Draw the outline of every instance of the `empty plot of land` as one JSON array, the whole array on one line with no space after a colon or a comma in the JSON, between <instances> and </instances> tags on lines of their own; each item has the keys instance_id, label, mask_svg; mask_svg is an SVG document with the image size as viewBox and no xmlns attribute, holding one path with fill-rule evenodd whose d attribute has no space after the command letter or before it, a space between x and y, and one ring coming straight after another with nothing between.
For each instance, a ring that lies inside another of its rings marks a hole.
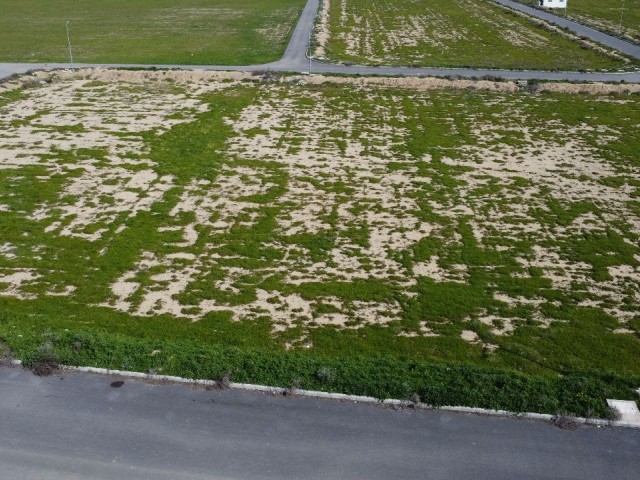
<instances>
[{"instance_id":1,"label":"empty plot of land","mask_svg":"<svg viewBox=\"0 0 640 480\"><path fill-rule=\"evenodd\" d=\"M231 65L258 64L276 60L281 56L305 2L304 0L247 0L240 2L229 0L183 0L179 2L164 0L88 0L80 2L72 0L0 0L0 60L6 62L63 62L68 60L65 24L69 21L73 55L76 62L89 63L193 64L222 64Z\"/></svg>"},{"instance_id":2,"label":"empty plot of land","mask_svg":"<svg viewBox=\"0 0 640 480\"><path fill-rule=\"evenodd\" d=\"M319 19L316 55L333 60L363 64L375 64L498 68L568 70L591 69L616 69L625 67L629 62L615 54L539 21L534 20L484 0L444 0L424 1L402 0L323 0L324 9Z\"/></svg>"},{"instance_id":3,"label":"empty plot of land","mask_svg":"<svg viewBox=\"0 0 640 480\"><path fill-rule=\"evenodd\" d=\"M571 0L569 7L566 12L562 9L552 10L555 14L573 19L601 30L609 32L636 42L640 44L640 0ZM528 0L521 0L521 3L536 6L539 2Z\"/></svg>"},{"instance_id":4,"label":"empty plot of land","mask_svg":"<svg viewBox=\"0 0 640 480\"><path fill-rule=\"evenodd\" d=\"M264 82L244 74L177 72L82 72L44 75L24 83L28 88L6 87L0 98L0 295L6 322L0 321L3 336L13 340L38 317L37 328L85 327L186 341L313 349L323 354L380 353L450 361L462 360L528 370L589 368L638 373L640 318L640 214L638 210L640 156L640 97L625 86L549 85L550 90L584 92L588 94L515 92L515 84L421 79L340 79L288 77L279 82ZM207 325L208 335L194 338L195 324Z\"/></svg>"}]
</instances>

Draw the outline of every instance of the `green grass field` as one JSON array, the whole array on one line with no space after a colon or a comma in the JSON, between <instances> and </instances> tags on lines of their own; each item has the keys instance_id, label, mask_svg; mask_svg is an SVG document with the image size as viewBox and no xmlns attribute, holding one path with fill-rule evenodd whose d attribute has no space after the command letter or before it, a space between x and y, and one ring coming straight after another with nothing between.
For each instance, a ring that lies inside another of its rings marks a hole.
<instances>
[{"instance_id":1,"label":"green grass field","mask_svg":"<svg viewBox=\"0 0 640 480\"><path fill-rule=\"evenodd\" d=\"M567 12L568 17L607 32L610 32L616 35L625 37L640 44L640 0L569 0ZM566 16L563 8L552 12L560 16ZM530 0L522 0L522 3L535 6L537 3ZM621 24L621 16L622 18L622 28L620 28Z\"/></svg>"},{"instance_id":2,"label":"green grass field","mask_svg":"<svg viewBox=\"0 0 640 480\"><path fill-rule=\"evenodd\" d=\"M347 78L320 85L262 82L234 74L139 72L77 73L75 79L25 83L26 87L0 92L0 338L25 360L52 349L66 362L214 378L227 370L233 379L286 385L298 380L306 387L380 395L419 395L432 402L605 415L604 394L634 398L629 386L640 387L640 180L640 96L480 91L465 89L420 90L366 84L358 88Z\"/></svg>"},{"instance_id":3,"label":"green grass field","mask_svg":"<svg viewBox=\"0 0 640 480\"><path fill-rule=\"evenodd\" d=\"M243 65L264 63L277 60L285 50L289 37L305 4L304 0L245 0L241 2L230 0L182 0L178 2L165 0L0 0L0 62L67 62L68 58L65 24L69 21L74 58L77 63L203 64Z\"/></svg>"},{"instance_id":4,"label":"green grass field","mask_svg":"<svg viewBox=\"0 0 640 480\"><path fill-rule=\"evenodd\" d=\"M331 60L361 64L405 65L443 67L468 67L526 69L579 70L586 69L607 70L625 67L625 62L586 47L579 42L542 27L525 18L485 0L348 0L344 1L328 0L328 19L321 19L321 27L315 41L323 44L316 53Z\"/></svg>"}]
</instances>

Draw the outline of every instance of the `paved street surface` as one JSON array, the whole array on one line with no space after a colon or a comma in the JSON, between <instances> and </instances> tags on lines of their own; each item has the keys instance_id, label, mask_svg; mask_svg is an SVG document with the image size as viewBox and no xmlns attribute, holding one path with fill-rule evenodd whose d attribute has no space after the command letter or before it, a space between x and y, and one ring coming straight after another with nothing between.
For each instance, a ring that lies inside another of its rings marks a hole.
<instances>
[{"instance_id":1,"label":"paved street surface","mask_svg":"<svg viewBox=\"0 0 640 480\"><path fill-rule=\"evenodd\" d=\"M248 392L195 390L179 385L151 385L127 380L118 388L111 385L115 378L85 374L68 374L42 378L20 369L0 368L0 476L3 480L140 479L443 479L519 479L596 479L637 480L640 469L640 430L583 427L571 432L540 422L429 411L395 410L366 405L305 398L283 398Z\"/></svg>"}]
</instances>

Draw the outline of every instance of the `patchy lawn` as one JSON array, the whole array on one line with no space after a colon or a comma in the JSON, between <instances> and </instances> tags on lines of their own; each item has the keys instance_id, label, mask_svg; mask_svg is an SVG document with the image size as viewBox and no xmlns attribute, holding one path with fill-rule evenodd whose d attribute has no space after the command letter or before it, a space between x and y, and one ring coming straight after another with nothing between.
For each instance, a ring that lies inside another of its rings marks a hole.
<instances>
[{"instance_id":1,"label":"patchy lawn","mask_svg":"<svg viewBox=\"0 0 640 480\"><path fill-rule=\"evenodd\" d=\"M377 358L433 364L457 364L549 378L586 372L638 378L640 347L640 180L640 97L637 86L549 85L556 92L531 93L509 83L417 79L286 77L273 83L241 73L83 71L25 77L2 88L0 101L0 336L22 357L68 334L115 336L144 346L112 352L110 342L81 340L65 342L68 358L123 368L144 368L152 360L154 370L183 374L209 374L204 348L261 349L278 357L288 351L325 359L372 362ZM155 349L174 353L149 357ZM246 379L247 364L236 373Z\"/></svg>"},{"instance_id":2,"label":"patchy lawn","mask_svg":"<svg viewBox=\"0 0 640 480\"><path fill-rule=\"evenodd\" d=\"M413 66L564 70L610 70L628 67L631 62L616 54L545 23L485 0L323 0L323 10L320 15L315 40L317 47L315 55L329 60L360 64L409 65Z\"/></svg>"}]
</instances>

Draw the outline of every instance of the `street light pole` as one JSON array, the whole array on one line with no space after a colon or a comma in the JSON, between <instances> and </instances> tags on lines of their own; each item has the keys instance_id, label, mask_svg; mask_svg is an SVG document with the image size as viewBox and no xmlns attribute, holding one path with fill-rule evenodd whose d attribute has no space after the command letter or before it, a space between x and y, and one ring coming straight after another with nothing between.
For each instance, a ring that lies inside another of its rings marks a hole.
<instances>
[{"instance_id":1,"label":"street light pole","mask_svg":"<svg viewBox=\"0 0 640 480\"><path fill-rule=\"evenodd\" d=\"M312 61L312 44L311 46L313 33L314 28L314 24L312 24L310 31L308 45L308 56L307 54L309 61L309 75L311 75Z\"/></svg>"},{"instance_id":2,"label":"street light pole","mask_svg":"<svg viewBox=\"0 0 640 480\"><path fill-rule=\"evenodd\" d=\"M73 69L73 61L72 48L70 39L69 26L69 21L67 21L66 24L66 30L68 45L68 49L70 61L71 68Z\"/></svg>"},{"instance_id":3,"label":"street light pole","mask_svg":"<svg viewBox=\"0 0 640 480\"><path fill-rule=\"evenodd\" d=\"M623 17L625 5L625 0L622 0L622 6L619 25L620 35L623 36L623 29L622 31L623 23Z\"/></svg>"}]
</instances>

